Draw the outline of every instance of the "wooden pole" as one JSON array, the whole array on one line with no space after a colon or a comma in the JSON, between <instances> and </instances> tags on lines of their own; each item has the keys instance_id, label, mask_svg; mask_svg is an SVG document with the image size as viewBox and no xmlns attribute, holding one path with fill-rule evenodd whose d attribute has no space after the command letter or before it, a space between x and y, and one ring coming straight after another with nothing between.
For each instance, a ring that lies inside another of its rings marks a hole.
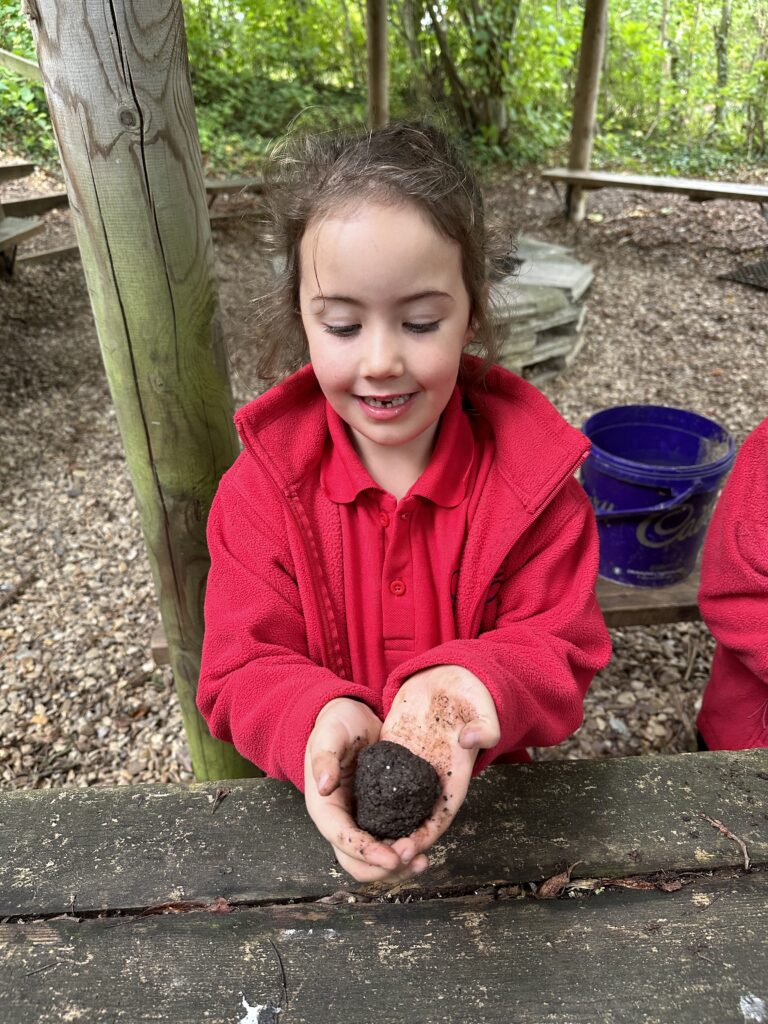
<instances>
[{"instance_id":1,"label":"wooden pole","mask_svg":"<svg viewBox=\"0 0 768 1024\"><path fill-rule=\"evenodd\" d=\"M381 127L389 121L389 85L387 47L387 0L367 0L367 40L368 62L368 123L370 128Z\"/></svg>"},{"instance_id":2,"label":"wooden pole","mask_svg":"<svg viewBox=\"0 0 768 1024\"><path fill-rule=\"evenodd\" d=\"M595 130L597 104L599 92L599 83L606 37L608 0L586 0L576 86L570 151L568 167L572 170L588 170L590 166ZM583 190L580 186L568 186L568 216L571 221L578 222L584 219L586 208Z\"/></svg>"},{"instance_id":3,"label":"wooden pole","mask_svg":"<svg viewBox=\"0 0 768 1024\"><path fill-rule=\"evenodd\" d=\"M219 479L239 452L232 421L233 401L218 316L211 237L191 89L180 0L24 0L33 31L106 372L142 522L195 774L198 779L220 779L260 773L229 746L212 738L195 706L203 628L202 605L209 562L205 538L206 516Z\"/></svg>"}]
</instances>

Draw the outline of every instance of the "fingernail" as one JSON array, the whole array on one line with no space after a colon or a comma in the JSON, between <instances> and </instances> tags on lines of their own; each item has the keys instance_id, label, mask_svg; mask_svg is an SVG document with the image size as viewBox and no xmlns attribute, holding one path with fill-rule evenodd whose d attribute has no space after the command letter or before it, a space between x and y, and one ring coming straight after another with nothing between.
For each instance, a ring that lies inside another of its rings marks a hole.
<instances>
[{"instance_id":1,"label":"fingernail","mask_svg":"<svg viewBox=\"0 0 768 1024\"><path fill-rule=\"evenodd\" d=\"M410 863L413 858L414 854L412 850L406 850L401 856L401 860L404 865Z\"/></svg>"},{"instance_id":2,"label":"fingernail","mask_svg":"<svg viewBox=\"0 0 768 1024\"><path fill-rule=\"evenodd\" d=\"M479 744L480 740L480 735L476 732L467 732L464 737L464 742L470 746L475 746Z\"/></svg>"},{"instance_id":3,"label":"fingernail","mask_svg":"<svg viewBox=\"0 0 768 1024\"><path fill-rule=\"evenodd\" d=\"M330 783L330 774L326 771L321 773L320 778L318 782L318 790L322 792L323 790L327 788Z\"/></svg>"}]
</instances>

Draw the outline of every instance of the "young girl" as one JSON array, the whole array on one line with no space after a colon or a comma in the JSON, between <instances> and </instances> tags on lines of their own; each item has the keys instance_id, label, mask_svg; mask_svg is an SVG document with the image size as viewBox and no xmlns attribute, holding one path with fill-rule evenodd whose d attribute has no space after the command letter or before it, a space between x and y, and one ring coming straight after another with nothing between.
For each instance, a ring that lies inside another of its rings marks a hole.
<instances>
[{"instance_id":1,"label":"young girl","mask_svg":"<svg viewBox=\"0 0 768 1024\"><path fill-rule=\"evenodd\" d=\"M768 418L747 437L739 452L734 467L716 506L705 540L699 600L702 617L718 642L697 723L704 746L710 749L740 749L768 747Z\"/></svg>"},{"instance_id":2,"label":"young girl","mask_svg":"<svg viewBox=\"0 0 768 1024\"><path fill-rule=\"evenodd\" d=\"M481 196L475 178L440 131L425 125L395 124L356 136L311 138L278 158L272 215L286 263L276 298L281 323L268 359L308 364L239 411L235 418L245 449L221 482L207 523L211 562L205 605L206 631L197 703L214 736L227 741L274 778L291 780L304 793L309 813L344 868L358 880L403 879L428 867L426 851L451 822L462 803L471 777L496 760L528 760L525 747L557 744L581 724L583 694L610 654L609 639L596 601L597 543L592 508L574 477L589 445L531 384L464 351L471 342L482 343L493 358L486 308L486 240ZM435 764L443 789L432 817L412 835L386 844L361 831L354 822L351 785L358 750L382 738L398 741Z\"/></svg>"}]
</instances>

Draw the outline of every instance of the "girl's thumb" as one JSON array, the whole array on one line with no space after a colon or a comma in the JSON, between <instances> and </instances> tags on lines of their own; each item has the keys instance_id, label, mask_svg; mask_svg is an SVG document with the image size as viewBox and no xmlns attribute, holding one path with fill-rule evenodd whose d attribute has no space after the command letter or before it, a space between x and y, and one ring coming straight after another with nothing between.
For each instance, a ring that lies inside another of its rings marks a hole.
<instances>
[{"instance_id":1,"label":"girl's thumb","mask_svg":"<svg viewBox=\"0 0 768 1024\"><path fill-rule=\"evenodd\" d=\"M465 724L459 736L459 743L462 748L467 749L479 748L486 749L495 745L499 740L498 730L493 729L488 722L481 718L477 718Z\"/></svg>"}]
</instances>

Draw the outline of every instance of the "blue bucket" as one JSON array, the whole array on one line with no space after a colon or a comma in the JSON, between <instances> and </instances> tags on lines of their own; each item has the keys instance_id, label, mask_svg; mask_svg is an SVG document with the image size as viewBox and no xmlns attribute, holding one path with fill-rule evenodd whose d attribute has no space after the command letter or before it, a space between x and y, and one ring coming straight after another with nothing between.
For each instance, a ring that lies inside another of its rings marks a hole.
<instances>
[{"instance_id":1,"label":"blue bucket","mask_svg":"<svg viewBox=\"0 0 768 1024\"><path fill-rule=\"evenodd\" d=\"M632 405L609 408L590 417L581 429L593 443L590 454L582 467L582 483L596 511L600 544L599 576L624 585L647 587L667 586L683 580L694 570L719 486L734 462L735 444L732 435L716 422L689 411L654 405Z\"/></svg>"}]
</instances>

